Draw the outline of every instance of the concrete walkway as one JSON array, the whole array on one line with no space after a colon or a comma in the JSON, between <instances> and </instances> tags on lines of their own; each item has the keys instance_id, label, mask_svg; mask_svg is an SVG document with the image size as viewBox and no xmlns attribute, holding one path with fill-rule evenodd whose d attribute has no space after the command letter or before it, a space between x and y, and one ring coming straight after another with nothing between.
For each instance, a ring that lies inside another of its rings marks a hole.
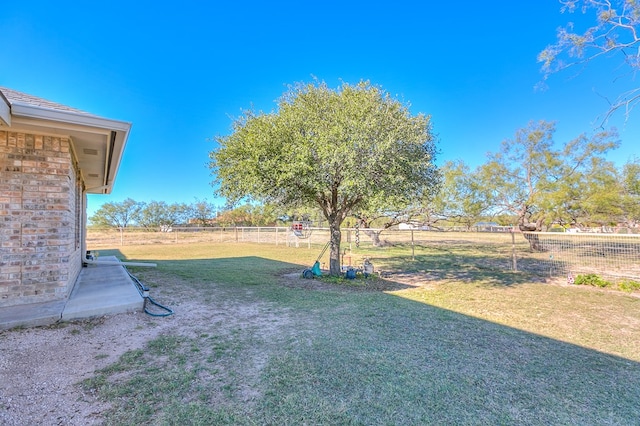
<instances>
[{"instance_id":1,"label":"concrete walkway","mask_svg":"<svg viewBox=\"0 0 640 426\"><path fill-rule=\"evenodd\" d=\"M18 327L27 327L47 325L60 321L64 321L132 311L142 311L144 302L134 283L122 265L108 265L92 264L83 268L77 280L68 300L7 307L0 307L0 330ZM117 261L116 256L109 256L100 259L100 261Z\"/></svg>"}]
</instances>

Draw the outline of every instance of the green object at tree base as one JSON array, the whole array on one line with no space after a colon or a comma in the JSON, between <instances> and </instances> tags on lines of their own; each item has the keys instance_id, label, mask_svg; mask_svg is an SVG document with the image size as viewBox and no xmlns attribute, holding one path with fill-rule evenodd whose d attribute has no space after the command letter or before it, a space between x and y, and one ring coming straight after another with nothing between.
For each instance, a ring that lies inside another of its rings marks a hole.
<instances>
[{"instance_id":1,"label":"green object at tree base","mask_svg":"<svg viewBox=\"0 0 640 426\"><path fill-rule=\"evenodd\" d=\"M322 273L320 267L320 262L318 261L316 261L311 269L312 272L314 276L322 276Z\"/></svg>"}]
</instances>

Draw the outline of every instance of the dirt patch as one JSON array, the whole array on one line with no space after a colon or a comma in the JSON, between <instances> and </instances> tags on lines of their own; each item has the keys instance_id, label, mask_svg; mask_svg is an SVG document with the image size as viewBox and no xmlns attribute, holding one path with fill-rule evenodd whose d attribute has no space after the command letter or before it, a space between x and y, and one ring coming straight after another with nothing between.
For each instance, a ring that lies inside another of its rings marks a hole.
<instances>
[{"instance_id":1,"label":"dirt patch","mask_svg":"<svg viewBox=\"0 0 640 426\"><path fill-rule=\"evenodd\" d=\"M222 335L238 328L258 329L263 336L278 332L287 320L287 313L266 304L224 299L203 304L187 289L191 287L178 282L166 283L166 277L157 276L157 280L167 291L152 290L152 296L161 302L169 301L176 314L168 317L152 317L141 312L108 316L35 328L0 331L0 424L9 426L38 425L95 425L104 423L102 413L110 407L77 384L94 376L96 372L114 363L127 351L141 349L151 340L165 334L195 338L204 330L211 330L212 326ZM265 362L264 354L257 353L245 364L248 383L257 379ZM246 389L246 400L255 398L251 386Z\"/></svg>"},{"instance_id":2,"label":"dirt patch","mask_svg":"<svg viewBox=\"0 0 640 426\"><path fill-rule=\"evenodd\" d=\"M83 394L75 384L93 375L95 371L115 362L126 351L143 347L146 342L171 325L175 320L159 321L140 313L131 313L74 322L62 323L54 326L4 331L0 333L0 344L2 355L0 362L0 423L7 425L38 425L97 424L101 422L100 414L106 407L90 395Z\"/></svg>"}]
</instances>

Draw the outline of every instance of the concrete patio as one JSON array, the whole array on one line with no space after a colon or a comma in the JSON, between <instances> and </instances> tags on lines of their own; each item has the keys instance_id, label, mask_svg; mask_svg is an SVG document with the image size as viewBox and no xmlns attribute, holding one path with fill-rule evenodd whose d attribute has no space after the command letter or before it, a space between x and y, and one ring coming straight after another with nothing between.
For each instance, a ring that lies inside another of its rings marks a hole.
<instances>
[{"instance_id":1,"label":"concrete patio","mask_svg":"<svg viewBox=\"0 0 640 426\"><path fill-rule=\"evenodd\" d=\"M100 264L100 262L111 262L119 260L114 256L110 256L99 259L100 261L83 268L77 280L68 300L6 307L0 308L0 330L18 327L29 327L47 325L62 321L94 317L104 315L143 310L144 301L133 281L123 266L111 264Z\"/></svg>"}]
</instances>

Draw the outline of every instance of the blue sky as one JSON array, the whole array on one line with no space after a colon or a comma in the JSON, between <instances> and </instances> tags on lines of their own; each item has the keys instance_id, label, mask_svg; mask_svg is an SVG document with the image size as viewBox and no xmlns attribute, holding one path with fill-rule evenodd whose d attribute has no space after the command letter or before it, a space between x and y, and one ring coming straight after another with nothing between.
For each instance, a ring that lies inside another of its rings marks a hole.
<instances>
[{"instance_id":1,"label":"blue sky","mask_svg":"<svg viewBox=\"0 0 640 426\"><path fill-rule=\"evenodd\" d=\"M251 106L269 112L290 83L320 79L337 88L341 81L352 83L368 79L410 105L413 112L431 114L440 152L438 163L459 158L474 167L486 161L486 153L498 151L500 144L533 119L557 121L556 142L563 143L595 128L598 117L608 109L603 95L612 97L634 83L620 78L619 57L606 58L581 71L552 75L544 92L533 88L543 78L535 56L555 39L556 29L570 20L588 22L593 18L562 14L557 0L532 0L480 2L405 1L386 2L211 2L207 1L153 2L142 1L72 2L62 1L7 2L0 13L0 43L3 61L0 70L0 85L74 107L102 116L134 123L112 195L89 197L89 215L103 203L131 198L137 201L193 202L196 198L222 204L215 198L207 163L213 136L229 134L232 119ZM620 165L639 153L640 142L639 110L627 120L619 113L608 124L618 127L623 145L608 157Z\"/></svg>"}]
</instances>

